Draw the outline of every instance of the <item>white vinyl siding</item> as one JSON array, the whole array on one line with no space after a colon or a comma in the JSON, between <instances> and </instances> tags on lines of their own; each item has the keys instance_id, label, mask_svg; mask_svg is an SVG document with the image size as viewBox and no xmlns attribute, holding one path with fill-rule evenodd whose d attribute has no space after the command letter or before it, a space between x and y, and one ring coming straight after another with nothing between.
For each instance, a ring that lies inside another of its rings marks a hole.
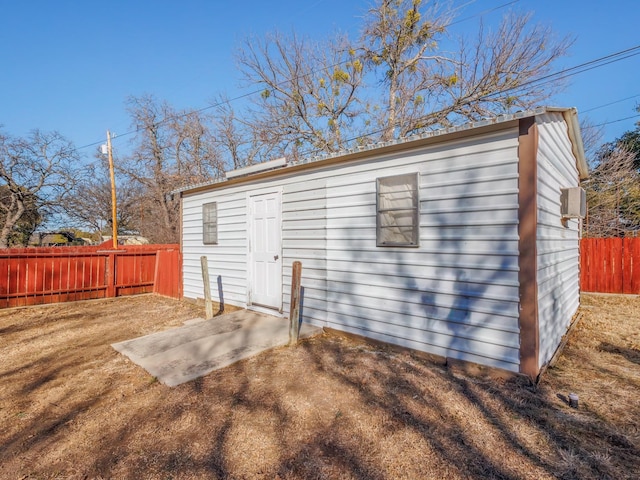
<instances>
[{"instance_id":1,"label":"white vinyl siding","mask_svg":"<svg viewBox=\"0 0 640 480\"><path fill-rule=\"evenodd\" d=\"M372 171L360 171L338 177L328 189L327 255L328 259L327 324L333 328L440 355L516 370L519 364L517 210L517 134L515 130L482 137L471 138L391 158L385 169L369 166ZM385 170L397 175L419 171L420 223L420 246L415 249L374 247L376 206L373 182Z\"/></svg>"},{"instance_id":2,"label":"white vinyl siding","mask_svg":"<svg viewBox=\"0 0 640 480\"><path fill-rule=\"evenodd\" d=\"M443 136L439 141L410 141L391 152L376 147L329 162L320 161L297 171L285 167L266 178L221 183L199 193L183 192L183 273L185 298L203 297L200 255L207 255L214 298L221 292L226 303L246 307L248 295L248 199L258 191L281 191L282 259L282 315L289 315L292 262L301 260L303 292L301 310L303 321L442 356L515 371L520 369L518 191L518 127L515 121L487 130ZM579 305L579 220L562 221L560 213L560 188L578 186L578 172L563 114L549 111L536 115L538 134L537 230L536 235L540 368L550 360ZM417 206L412 206L415 246L398 245L379 247L379 179L402 176L415 177ZM217 245L205 245L203 204L216 204Z\"/></svg>"},{"instance_id":3,"label":"white vinyl siding","mask_svg":"<svg viewBox=\"0 0 640 480\"><path fill-rule=\"evenodd\" d=\"M281 176L253 183L249 182L195 194L184 194L184 291L186 297L203 297L199 255L208 255L211 279L220 279L226 302L246 307L246 192L282 185L283 311L289 313L292 262L302 261L302 285L304 289L302 312L303 321L443 356L519 371L519 340L517 159L518 133L515 127L496 132L385 155L372 151L368 159L307 170L292 176L284 170ZM419 201L419 247L376 247L376 180L383 176L417 174ZM214 248L202 244L199 214L203 203L218 201L219 244Z\"/></svg>"},{"instance_id":4,"label":"white vinyl siding","mask_svg":"<svg viewBox=\"0 0 640 480\"><path fill-rule=\"evenodd\" d=\"M303 321L319 326L325 326L327 313L325 308L314 308L307 300L311 298L326 298L327 283L326 230L327 217L326 204L326 178L308 178L297 181L293 178L284 185L283 202L283 230L282 234L284 267L283 272L283 307L287 314L290 310L291 294L291 273L293 261L302 261L302 271L303 301L300 308Z\"/></svg>"},{"instance_id":5,"label":"white vinyl siding","mask_svg":"<svg viewBox=\"0 0 640 480\"><path fill-rule=\"evenodd\" d=\"M211 287L211 292L214 300L218 301L219 286L224 293L224 302L245 306L247 281L246 274L247 266L246 247L247 243L245 214L246 210L246 200L243 194L226 195L222 198L203 196L193 196L185 198L183 202L183 280L184 296L188 298L203 298L203 289L200 256L207 255ZM204 245L202 241L202 205L217 199L218 245Z\"/></svg>"},{"instance_id":6,"label":"white vinyl siding","mask_svg":"<svg viewBox=\"0 0 640 480\"><path fill-rule=\"evenodd\" d=\"M579 244L580 224L577 219L562 220L560 208L560 196L562 188L579 186L575 157L572 152L566 124L561 113L547 113L536 118L539 135L538 166L538 212L537 241L538 313L540 346L539 363L540 368L549 361L559 344L579 306Z\"/></svg>"}]
</instances>

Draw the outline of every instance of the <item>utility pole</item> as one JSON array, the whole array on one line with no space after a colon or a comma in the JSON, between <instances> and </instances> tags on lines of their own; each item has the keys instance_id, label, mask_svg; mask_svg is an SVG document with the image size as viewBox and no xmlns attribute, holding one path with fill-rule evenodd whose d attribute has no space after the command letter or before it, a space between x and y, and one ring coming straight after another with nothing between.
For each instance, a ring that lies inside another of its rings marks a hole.
<instances>
[{"instance_id":1,"label":"utility pole","mask_svg":"<svg viewBox=\"0 0 640 480\"><path fill-rule=\"evenodd\" d=\"M107 129L107 145L109 166L110 174L111 186L112 208L112 232L113 248L116 249L118 248L118 236L117 215L116 192L115 179L113 158L112 153L111 136L109 131Z\"/></svg>"}]
</instances>

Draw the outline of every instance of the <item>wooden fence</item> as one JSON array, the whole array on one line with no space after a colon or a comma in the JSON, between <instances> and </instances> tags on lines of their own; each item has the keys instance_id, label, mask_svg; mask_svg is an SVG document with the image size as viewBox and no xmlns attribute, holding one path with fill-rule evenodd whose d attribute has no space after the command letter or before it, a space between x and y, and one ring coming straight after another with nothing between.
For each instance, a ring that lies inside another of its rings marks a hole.
<instances>
[{"instance_id":1,"label":"wooden fence","mask_svg":"<svg viewBox=\"0 0 640 480\"><path fill-rule=\"evenodd\" d=\"M148 293L154 293L175 298L182 297L182 283L181 274L182 258L178 244L156 245L123 246L116 250L103 247L67 247L33 248L0 250L0 308L62 302ZM640 238L586 238L581 240L581 291L588 292L640 294Z\"/></svg>"},{"instance_id":2,"label":"wooden fence","mask_svg":"<svg viewBox=\"0 0 640 480\"><path fill-rule=\"evenodd\" d=\"M640 294L640 238L586 238L581 240L581 290L586 292Z\"/></svg>"},{"instance_id":3,"label":"wooden fence","mask_svg":"<svg viewBox=\"0 0 640 480\"><path fill-rule=\"evenodd\" d=\"M115 250L103 247L67 247L31 248L0 250L0 308L72 301L149 293L153 293L178 298L182 296L181 265L182 259L178 244L123 246Z\"/></svg>"}]
</instances>

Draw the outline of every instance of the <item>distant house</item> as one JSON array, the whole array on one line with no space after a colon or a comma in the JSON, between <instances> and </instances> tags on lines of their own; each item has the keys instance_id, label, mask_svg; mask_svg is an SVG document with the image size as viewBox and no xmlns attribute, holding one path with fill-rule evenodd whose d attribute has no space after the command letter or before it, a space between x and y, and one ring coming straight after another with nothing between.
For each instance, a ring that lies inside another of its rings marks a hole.
<instances>
[{"instance_id":1,"label":"distant house","mask_svg":"<svg viewBox=\"0 0 640 480\"><path fill-rule=\"evenodd\" d=\"M140 235L118 235L118 245L145 245L150 243L148 239ZM101 238L103 244L111 242L113 236L102 236Z\"/></svg>"},{"instance_id":2,"label":"distant house","mask_svg":"<svg viewBox=\"0 0 640 480\"><path fill-rule=\"evenodd\" d=\"M200 256L207 255L211 278L217 278L226 303L279 314L289 314L292 261L302 261L304 294L301 317L305 322L444 357L522 373L534 378L553 355L579 306L580 180L588 175L575 109L542 108L385 143L290 163L280 160L229 173L226 180L181 189L184 297L203 297Z\"/></svg>"},{"instance_id":3,"label":"distant house","mask_svg":"<svg viewBox=\"0 0 640 480\"><path fill-rule=\"evenodd\" d=\"M29 245L34 246L48 247L55 246L64 246L82 244L81 240L77 239L74 233L69 231L52 231L48 232L37 232L31 235L29 241Z\"/></svg>"}]
</instances>

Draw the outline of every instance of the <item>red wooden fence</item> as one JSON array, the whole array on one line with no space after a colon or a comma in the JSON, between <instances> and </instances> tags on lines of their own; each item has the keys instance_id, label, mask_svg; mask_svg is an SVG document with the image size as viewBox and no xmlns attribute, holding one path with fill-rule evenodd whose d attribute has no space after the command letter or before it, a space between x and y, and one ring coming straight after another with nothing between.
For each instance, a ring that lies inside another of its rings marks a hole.
<instances>
[{"instance_id":1,"label":"red wooden fence","mask_svg":"<svg viewBox=\"0 0 640 480\"><path fill-rule=\"evenodd\" d=\"M640 294L640 238L586 238L581 240L581 290L586 292Z\"/></svg>"},{"instance_id":2,"label":"red wooden fence","mask_svg":"<svg viewBox=\"0 0 640 480\"><path fill-rule=\"evenodd\" d=\"M131 295L151 292L180 299L182 293L181 276L181 256L178 244L165 245L149 245L123 246L115 250L103 247L67 247L31 248L0 250L0 308Z\"/></svg>"}]
</instances>

